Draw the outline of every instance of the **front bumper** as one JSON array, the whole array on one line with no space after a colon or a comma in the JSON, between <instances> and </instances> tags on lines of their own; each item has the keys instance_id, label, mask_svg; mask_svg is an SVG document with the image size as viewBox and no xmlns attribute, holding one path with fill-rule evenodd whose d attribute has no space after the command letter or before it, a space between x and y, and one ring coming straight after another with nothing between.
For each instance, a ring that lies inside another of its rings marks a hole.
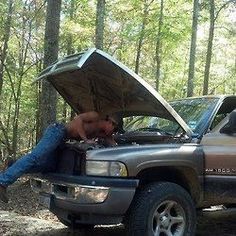
<instances>
[{"instance_id":1,"label":"front bumper","mask_svg":"<svg viewBox=\"0 0 236 236\"><path fill-rule=\"evenodd\" d=\"M63 218L69 218L73 217L79 219L79 223L107 224L119 222L125 214L131 203L138 185L138 180L129 179L96 177L80 176L73 176L58 174L51 174L47 175L38 175L31 179L31 185L33 190L41 195L41 196L50 198L50 204L47 204L49 209L54 213Z\"/></svg>"}]
</instances>

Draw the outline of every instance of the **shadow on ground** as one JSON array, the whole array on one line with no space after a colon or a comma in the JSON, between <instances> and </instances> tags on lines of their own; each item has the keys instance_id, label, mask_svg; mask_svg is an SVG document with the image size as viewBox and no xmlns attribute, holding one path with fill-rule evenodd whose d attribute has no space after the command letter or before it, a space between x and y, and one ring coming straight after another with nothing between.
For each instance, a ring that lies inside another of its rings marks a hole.
<instances>
[{"instance_id":1,"label":"shadow on ground","mask_svg":"<svg viewBox=\"0 0 236 236\"><path fill-rule=\"evenodd\" d=\"M102 227L97 227L93 230L79 231L74 231L70 230L60 223L58 221L56 217L47 210L38 205L38 196L34 193L32 191L27 180L22 179L9 188L10 204L2 204L0 201L0 236L23 236L28 235L41 236L45 235L54 236L104 236L125 236L125 231L123 226ZM196 236L207 236L211 235L216 236L236 236L236 209L218 210L214 208L208 211L200 212L198 219L197 230Z\"/></svg>"},{"instance_id":2,"label":"shadow on ground","mask_svg":"<svg viewBox=\"0 0 236 236\"><path fill-rule=\"evenodd\" d=\"M59 223L51 221L47 221L18 215L14 213L1 211L0 214L0 235L8 236L9 235L24 235L31 236L29 235L46 236L100 236L125 236L125 231L123 225L115 226L111 226L107 227L97 226L93 230L75 231L70 230ZM210 235L219 236L236 236L236 209L230 210L216 211L206 212L198 217L197 231L196 236L206 236Z\"/></svg>"}]
</instances>

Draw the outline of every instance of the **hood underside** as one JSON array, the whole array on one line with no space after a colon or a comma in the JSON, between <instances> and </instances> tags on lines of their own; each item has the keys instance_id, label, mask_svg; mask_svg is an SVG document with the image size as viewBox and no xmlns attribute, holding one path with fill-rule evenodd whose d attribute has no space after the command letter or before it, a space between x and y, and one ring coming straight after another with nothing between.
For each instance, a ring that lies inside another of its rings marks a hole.
<instances>
[{"instance_id":1,"label":"hood underside","mask_svg":"<svg viewBox=\"0 0 236 236\"><path fill-rule=\"evenodd\" d=\"M154 115L171 120L176 120L187 133L189 135L191 135L191 130L173 109L154 89L131 70L109 55L100 50L94 48L82 53L73 55L65 58L55 63L43 71L35 81L45 78L50 82L75 111L79 113L93 110L98 112L102 115L116 113L121 113L124 115L135 115L139 114Z\"/></svg>"}]
</instances>

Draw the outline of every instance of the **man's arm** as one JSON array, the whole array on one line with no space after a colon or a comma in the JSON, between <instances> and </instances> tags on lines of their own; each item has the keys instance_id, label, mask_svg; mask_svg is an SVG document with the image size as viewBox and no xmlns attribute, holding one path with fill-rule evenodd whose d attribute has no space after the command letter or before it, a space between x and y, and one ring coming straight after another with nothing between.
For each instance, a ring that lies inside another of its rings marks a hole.
<instances>
[{"instance_id":1,"label":"man's arm","mask_svg":"<svg viewBox=\"0 0 236 236\"><path fill-rule=\"evenodd\" d=\"M75 116L73 120L67 124L67 129L68 133L71 138L77 138L79 137L85 141L87 141L88 140L84 126L85 123L95 122L99 120L99 115L98 113L94 111L90 111L90 112L83 113L76 116Z\"/></svg>"}]
</instances>

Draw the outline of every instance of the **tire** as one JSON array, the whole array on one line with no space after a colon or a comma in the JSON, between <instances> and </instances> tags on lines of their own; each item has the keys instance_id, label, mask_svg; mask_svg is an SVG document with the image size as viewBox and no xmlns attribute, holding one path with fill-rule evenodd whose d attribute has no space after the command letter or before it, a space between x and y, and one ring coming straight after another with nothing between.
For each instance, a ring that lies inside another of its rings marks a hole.
<instances>
[{"instance_id":1,"label":"tire","mask_svg":"<svg viewBox=\"0 0 236 236\"><path fill-rule=\"evenodd\" d=\"M125 221L126 232L128 236L191 236L195 235L196 221L196 210L192 199L187 191L177 184L166 182L161 182L159 183L153 183L146 186L136 194L136 195L127 214Z\"/></svg>"},{"instance_id":2,"label":"tire","mask_svg":"<svg viewBox=\"0 0 236 236\"><path fill-rule=\"evenodd\" d=\"M72 224L72 222L68 220L68 221L60 217L57 217L60 222L69 228L75 230L81 229L86 230L90 230L94 229L94 226L96 225L90 224L86 224L76 223Z\"/></svg>"}]
</instances>

